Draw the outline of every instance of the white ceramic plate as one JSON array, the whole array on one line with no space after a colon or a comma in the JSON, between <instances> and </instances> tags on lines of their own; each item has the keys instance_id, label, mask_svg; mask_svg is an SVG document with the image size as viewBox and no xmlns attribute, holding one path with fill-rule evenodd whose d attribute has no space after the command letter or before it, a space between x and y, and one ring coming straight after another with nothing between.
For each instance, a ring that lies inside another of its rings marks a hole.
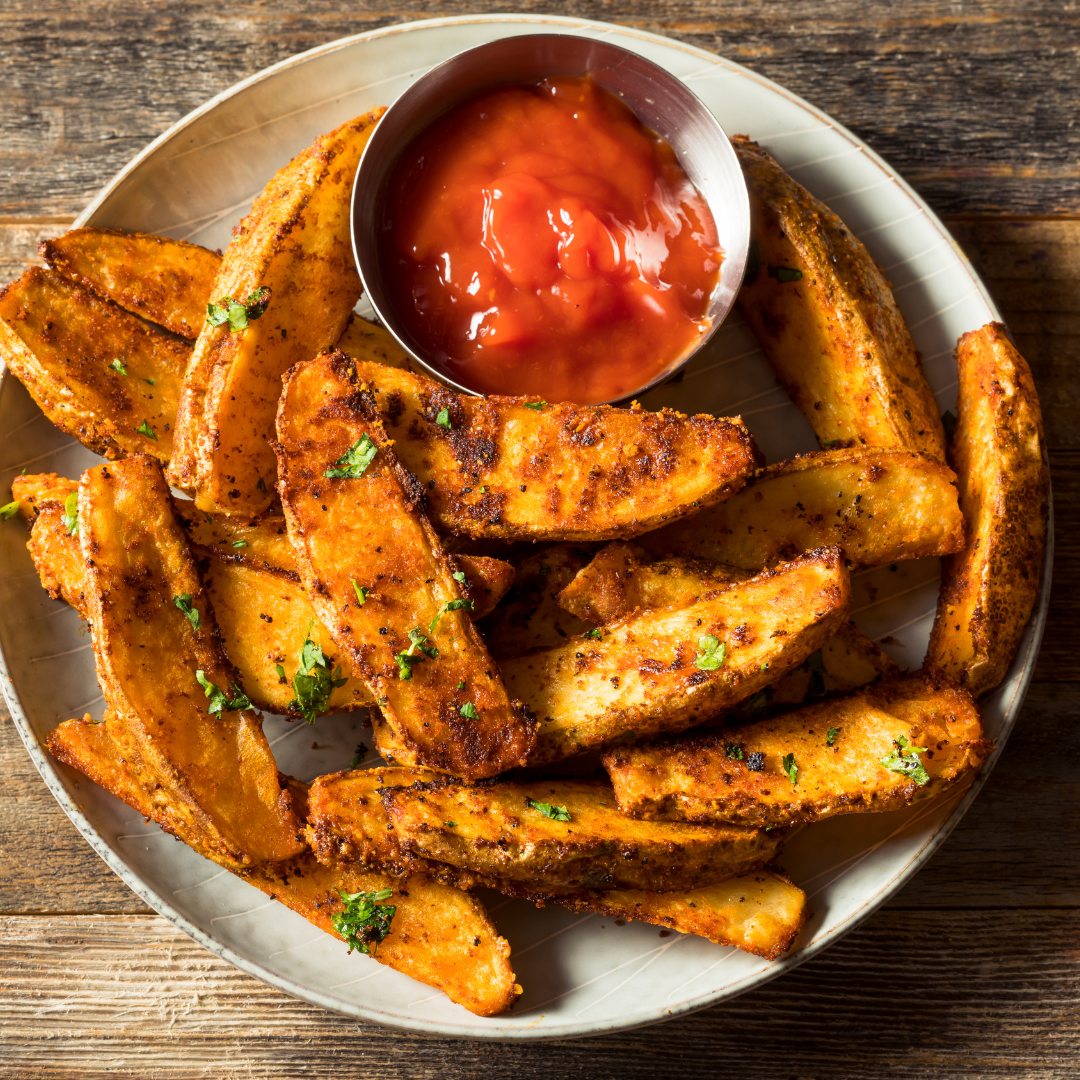
<instances>
[{"instance_id":1,"label":"white ceramic plate","mask_svg":"<svg viewBox=\"0 0 1080 1080\"><path fill-rule=\"evenodd\" d=\"M147 902L211 951L288 993L355 1017L422 1032L501 1038L548 1038L598 1033L650 1023L737 995L796 965L858 924L914 874L959 820L994 763L993 757L968 791L902 812L841 818L804 828L788 843L781 863L809 895L813 918L789 955L774 964L691 936L658 936L657 928L492 898L492 916L513 947L513 965L526 993L509 1016L479 1019L431 989L363 957L172 839L42 751L43 738L60 720L103 710L87 632L73 610L43 593L24 545L26 532L17 519L0 527L0 644L4 694L32 759L64 810L106 863ZM917 196L850 132L790 92L722 58L662 37L600 23L544 17L496 16L415 22L344 39L276 65L210 101L151 144L92 203L78 223L152 232L220 247L271 174L318 135L376 104L389 104L419 75L457 51L506 35L549 30L604 38L641 53L684 79L709 104L728 133L748 133L767 147L793 175L838 212L888 273L942 410L954 404L956 373L951 351L959 334L999 317L985 290L942 225ZM747 328L734 316L687 368L683 379L649 394L647 406L743 415L771 462L816 448L810 428L773 377ZM921 665L939 587L937 561L921 559L856 575L854 620L906 666ZM0 492L23 467L75 477L98 459L50 425L14 378L0 382ZM349 715L322 718L314 730L269 716L266 727L281 769L305 779L346 767L363 735L358 719ZM1002 746L1021 704L1041 637L1049 586L1049 551L1041 605L1006 681L984 709L987 731Z\"/></svg>"}]
</instances>

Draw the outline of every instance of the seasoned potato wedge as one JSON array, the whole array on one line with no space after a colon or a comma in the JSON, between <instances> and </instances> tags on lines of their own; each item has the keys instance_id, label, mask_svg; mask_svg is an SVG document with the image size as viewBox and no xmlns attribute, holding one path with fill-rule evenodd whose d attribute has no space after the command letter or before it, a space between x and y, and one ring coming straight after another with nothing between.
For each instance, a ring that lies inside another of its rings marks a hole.
<instances>
[{"instance_id":1,"label":"seasoned potato wedge","mask_svg":"<svg viewBox=\"0 0 1080 1080\"><path fill-rule=\"evenodd\" d=\"M383 802L403 852L498 879L526 882L537 888L619 887L669 892L700 887L760 868L777 854L781 836L761 830L637 821L618 812L610 784L599 780L552 780L529 783L497 782L470 786L447 781L382 790Z\"/></svg>"},{"instance_id":2,"label":"seasoned potato wedge","mask_svg":"<svg viewBox=\"0 0 1080 1080\"><path fill-rule=\"evenodd\" d=\"M328 868L319 864L310 853L303 853L286 862L249 868L237 875L301 915L326 932L339 937L331 919L344 908L339 893L372 892L392 888L395 893L384 902L396 906L389 934L376 948L373 959L446 993L450 999L480 1015L495 1015L511 1007L520 991L509 963L510 947L494 928L479 901L468 894L418 875L404 879L354 866ZM75 720L66 721L49 735L47 745L55 757L80 771L143 815L181 838L201 854L214 859L215 853L198 832L178 833L175 818L149 797L141 781L124 761L122 751L107 733L108 716L104 724Z\"/></svg>"},{"instance_id":3,"label":"seasoned potato wedge","mask_svg":"<svg viewBox=\"0 0 1080 1080\"><path fill-rule=\"evenodd\" d=\"M815 547L839 545L852 569L960 551L964 544L964 520L959 508L953 471L925 455L903 450L858 448L811 453L762 469L743 490L725 502L705 510L694 517L641 537L637 542L656 556L672 554L696 556L754 571Z\"/></svg>"},{"instance_id":4,"label":"seasoned potato wedge","mask_svg":"<svg viewBox=\"0 0 1080 1080\"><path fill-rule=\"evenodd\" d=\"M131 453L149 453L165 463L172 453L175 415L183 374L191 349L83 287L72 283L52 271L33 266L0 293L0 356L53 423L92 450L112 459Z\"/></svg>"},{"instance_id":5,"label":"seasoned potato wedge","mask_svg":"<svg viewBox=\"0 0 1080 1080\"><path fill-rule=\"evenodd\" d=\"M809 421L823 447L838 442L850 445L894 446L923 451L943 461L945 436L934 398L922 372L911 338L885 277L862 244L826 206L793 180L763 148L739 135L732 140L746 178L751 204L751 232L757 255L749 267L737 302L780 380Z\"/></svg>"},{"instance_id":6,"label":"seasoned potato wedge","mask_svg":"<svg viewBox=\"0 0 1080 1080\"><path fill-rule=\"evenodd\" d=\"M517 882L504 882L497 885L504 893L532 900L540 906L550 903L581 913L592 913L668 927L681 933L701 936L719 945L730 945L771 960L776 959L788 950L808 917L806 893L773 870L763 869L718 883L680 892L655 892L621 889L545 892Z\"/></svg>"},{"instance_id":7,"label":"seasoned potato wedge","mask_svg":"<svg viewBox=\"0 0 1080 1080\"><path fill-rule=\"evenodd\" d=\"M179 335L192 339L196 338L206 318L207 306L221 262L220 253L193 244L160 236L87 227L74 229L54 239L39 244L39 254L49 266L68 279L93 290L124 308Z\"/></svg>"},{"instance_id":8,"label":"seasoned potato wedge","mask_svg":"<svg viewBox=\"0 0 1080 1080\"><path fill-rule=\"evenodd\" d=\"M258 197L227 248L211 293L215 304L225 297L244 304L262 288L270 291L264 315L235 331L228 321L216 326L204 321L183 381L177 420L176 452L170 468L170 483L193 491L198 506L205 511L254 515L269 509L274 488L275 462L271 445L282 376L292 365L332 346L341 336L361 291L351 252L349 198L359 156L383 110L379 109L352 120L322 137L277 173Z\"/></svg>"},{"instance_id":9,"label":"seasoned potato wedge","mask_svg":"<svg viewBox=\"0 0 1080 1080\"><path fill-rule=\"evenodd\" d=\"M86 601L99 682L115 720L108 731L155 802L160 798L177 818L176 833L201 832L218 861L235 868L292 857L304 847L297 837L300 827L256 714L236 706L242 695L219 642L213 615L158 463L143 454L86 471L79 485L78 528L86 575ZM217 717L207 710L216 704Z\"/></svg>"},{"instance_id":10,"label":"seasoned potato wedge","mask_svg":"<svg viewBox=\"0 0 1080 1080\"><path fill-rule=\"evenodd\" d=\"M357 361L357 377L372 387L388 433L402 462L424 485L432 520L443 530L475 537L538 540L595 540L632 537L723 499L741 488L754 464L753 440L740 420L598 406L554 405L517 398L461 396L432 380L403 369ZM437 423L445 410L445 424Z\"/></svg>"},{"instance_id":11,"label":"seasoned potato wedge","mask_svg":"<svg viewBox=\"0 0 1080 1080\"><path fill-rule=\"evenodd\" d=\"M892 810L940 793L980 766L993 746L984 740L980 716L969 694L942 677L918 671L833 700L737 728L712 730L690 737L610 750L602 759L615 787L620 810L648 819L725 822L762 827L815 821L838 815Z\"/></svg>"},{"instance_id":12,"label":"seasoned potato wedge","mask_svg":"<svg viewBox=\"0 0 1080 1080\"><path fill-rule=\"evenodd\" d=\"M286 379L278 420L279 490L297 563L317 613L380 705L383 723L376 727L376 745L402 765L422 765L471 780L491 776L524 762L535 740L535 724L510 697L471 619L450 563L420 505L423 494L414 478L400 465L379 421L369 390L356 379L353 360L336 351L294 368Z\"/></svg>"},{"instance_id":13,"label":"seasoned potato wedge","mask_svg":"<svg viewBox=\"0 0 1080 1080\"><path fill-rule=\"evenodd\" d=\"M503 661L502 668L508 689L541 719L536 748L528 761L532 765L546 764L604 744L663 731L679 731L713 718L760 691L816 651L845 622L851 586L837 548L807 554L776 569L702 597L698 603L680 609L646 612L559 648Z\"/></svg>"},{"instance_id":14,"label":"seasoned potato wedge","mask_svg":"<svg viewBox=\"0 0 1080 1080\"><path fill-rule=\"evenodd\" d=\"M545 547L517 563L513 586L494 614L481 625L481 630L492 656L499 661L537 649L555 648L585 632L590 626L562 608L556 599L559 593L592 558L596 546L565 542Z\"/></svg>"},{"instance_id":15,"label":"seasoned potato wedge","mask_svg":"<svg viewBox=\"0 0 1080 1080\"><path fill-rule=\"evenodd\" d=\"M360 362L370 362L420 374L420 369L413 359L398 343L390 332L378 324L354 315L335 346L347 355Z\"/></svg>"},{"instance_id":16,"label":"seasoned potato wedge","mask_svg":"<svg viewBox=\"0 0 1080 1080\"><path fill-rule=\"evenodd\" d=\"M1018 647L1039 595L1047 533L1049 478L1040 405L1029 366L1009 340L1004 325L992 323L962 336L956 348L959 377L956 427L948 457L959 478L961 507L969 527L968 549L950 557L943 563L942 588L926 662L958 681L976 698L1000 684Z\"/></svg>"}]
</instances>

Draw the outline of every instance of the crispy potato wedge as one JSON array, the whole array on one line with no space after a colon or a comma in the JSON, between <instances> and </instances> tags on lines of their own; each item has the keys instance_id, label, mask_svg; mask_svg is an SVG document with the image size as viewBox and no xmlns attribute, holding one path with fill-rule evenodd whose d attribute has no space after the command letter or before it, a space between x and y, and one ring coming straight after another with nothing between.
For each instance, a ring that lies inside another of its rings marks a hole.
<instances>
[{"instance_id":1,"label":"crispy potato wedge","mask_svg":"<svg viewBox=\"0 0 1080 1080\"><path fill-rule=\"evenodd\" d=\"M112 459L131 453L148 453L165 463L172 453L177 400L190 348L97 295L49 270L33 266L0 293L0 356L53 423L92 450Z\"/></svg>"},{"instance_id":2,"label":"crispy potato wedge","mask_svg":"<svg viewBox=\"0 0 1080 1080\"><path fill-rule=\"evenodd\" d=\"M152 797L166 801L187 832L199 831L221 863L238 868L292 857L304 847L297 838L300 827L256 714L227 707L239 692L218 638L214 618L159 465L146 455L134 455L122 461L87 470L79 484L78 527L86 575L86 600L99 682L115 720L109 732ZM224 693L226 706L218 717L211 714L197 672ZM188 597L192 616L177 607L176 599Z\"/></svg>"},{"instance_id":3,"label":"crispy potato wedge","mask_svg":"<svg viewBox=\"0 0 1080 1080\"><path fill-rule=\"evenodd\" d=\"M647 819L730 823L763 827L815 821L843 814L889 811L938 794L979 768L993 746L984 740L981 719L970 695L939 675L915 672L849 695L734 729L717 729L686 738L612 749L602 759L613 782L621 811ZM919 757L926 773L921 785L912 773ZM797 770L794 784L784 763L790 754ZM900 768L885 767L887 759Z\"/></svg>"},{"instance_id":4,"label":"crispy potato wedge","mask_svg":"<svg viewBox=\"0 0 1080 1080\"><path fill-rule=\"evenodd\" d=\"M758 869L775 856L782 842L778 833L759 830L635 821L617 810L611 786L603 780L559 780L526 783L496 782L471 786L445 781L382 790L383 802L403 852L497 879L526 882L537 888L619 887L667 892L694 888ZM552 819L564 809L570 818Z\"/></svg>"},{"instance_id":5,"label":"crispy potato wedge","mask_svg":"<svg viewBox=\"0 0 1080 1080\"><path fill-rule=\"evenodd\" d=\"M499 661L538 649L551 649L577 637L589 629L589 625L561 608L556 598L593 556L596 546L565 542L545 547L517 563L512 588L492 616L481 624L481 630L492 656Z\"/></svg>"},{"instance_id":6,"label":"crispy potato wedge","mask_svg":"<svg viewBox=\"0 0 1080 1080\"><path fill-rule=\"evenodd\" d=\"M775 871L763 869L718 883L680 892L654 892L621 889L542 892L522 883L506 882L497 885L504 893L531 900L541 906L550 903L581 913L594 913L667 927L679 932L703 937L717 944L732 946L773 961L788 951L808 917L806 893Z\"/></svg>"},{"instance_id":7,"label":"crispy potato wedge","mask_svg":"<svg viewBox=\"0 0 1080 1080\"><path fill-rule=\"evenodd\" d=\"M1004 325L994 322L962 336L956 348L959 377L956 429L949 450L949 461L959 477L961 507L970 529L968 549L944 560L941 595L925 663L956 679L976 698L997 686L1004 678L1030 618L1040 590L1047 533L1049 478L1040 404L1028 363L1010 342Z\"/></svg>"},{"instance_id":8,"label":"crispy potato wedge","mask_svg":"<svg viewBox=\"0 0 1080 1080\"><path fill-rule=\"evenodd\" d=\"M845 622L851 584L837 548L807 554L779 568L703 596L698 603L675 610L645 612L599 632L599 639L585 636L560 648L505 660L501 666L508 689L542 720L529 765L547 764L604 744L663 731L679 731L716 716L757 693L812 654ZM711 653L718 664L708 658L705 645L711 636L722 650Z\"/></svg>"},{"instance_id":9,"label":"crispy potato wedge","mask_svg":"<svg viewBox=\"0 0 1080 1080\"><path fill-rule=\"evenodd\" d=\"M400 465L380 423L369 390L356 379L353 360L336 351L295 367L287 376L278 417L279 490L297 563L316 611L381 706L383 723L376 725L376 745L400 764L427 767L471 780L491 776L524 762L535 741L535 723L509 695L467 611L450 563L420 505L422 494L415 479ZM340 467L349 454L366 452L366 465Z\"/></svg>"},{"instance_id":10,"label":"crispy potato wedge","mask_svg":"<svg viewBox=\"0 0 1080 1080\"><path fill-rule=\"evenodd\" d=\"M389 331L380 325L354 315L336 344L338 349L359 362L368 362L421 374L421 370L409 354L400 345Z\"/></svg>"},{"instance_id":11,"label":"crispy potato wedge","mask_svg":"<svg viewBox=\"0 0 1080 1080\"><path fill-rule=\"evenodd\" d=\"M357 360L357 377L372 387L387 431L404 466L423 483L432 520L442 530L480 538L540 540L595 540L632 537L723 499L742 487L756 459L752 439L740 420L603 406L554 405L517 398L460 396L437 382L403 369ZM446 424L437 423L445 409Z\"/></svg>"},{"instance_id":12,"label":"crispy potato wedge","mask_svg":"<svg viewBox=\"0 0 1080 1080\"><path fill-rule=\"evenodd\" d=\"M78 482L53 474L16 476L12 483L12 498L18 502L20 513L30 526L31 538L27 545L42 584L52 599L63 599L78 611L81 617L86 618L86 574L78 536L71 534L64 520L66 498L78 490Z\"/></svg>"},{"instance_id":13,"label":"crispy potato wedge","mask_svg":"<svg viewBox=\"0 0 1080 1080\"><path fill-rule=\"evenodd\" d=\"M394 895L387 900L396 907L388 936L376 948L373 959L446 993L452 1000L479 1015L495 1015L511 1007L520 991L509 963L510 947L494 928L479 901L468 894L418 875L404 879L354 866L327 868L306 852L282 863L251 867L237 875L295 911L326 932L339 937L331 918L344 908L339 893L372 892L392 887ZM176 819L150 798L141 781L123 760L123 753L107 732L108 715L104 724L96 724L89 719L66 721L50 734L46 744L56 758L78 770L167 831L179 836L199 853L213 859L216 853L198 832L178 833Z\"/></svg>"},{"instance_id":14,"label":"crispy potato wedge","mask_svg":"<svg viewBox=\"0 0 1080 1080\"><path fill-rule=\"evenodd\" d=\"M835 444L906 447L944 461L944 432L935 400L923 374L909 332L886 279L867 251L833 212L792 179L764 149L743 136L731 140L746 177L751 206L751 236L756 249L737 300L738 308L756 335L780 382L805 414L823 447Z\"/></svg>"},{"instance_id":15,"label":"crispy potato wedge","mask_svg":"<svg viewBox=\"0 0 1080 1080\"><path fill-rule=\"evenodd\" d=\"M170 468L170 483L193 491L200 510L253 516L269 509L276 475L272 439L282 376L292 365L334 345L344 330L361 291L351 252L349 198L359 156L383 110L379 108L345 124L321 138L277 173L256 200L225 252L211 295L215 302L227 296L241 303L263 286L271 291L266 312L241 332L203 322L184 379L176 422L176 452Z\"/></svg>"},{"instance_id":16,"label":"crispy potato wedge","mask_svg":"<svg viewBox=\"0 0 1080 1080\"><path fill-rule=\"evenodd\" d=\"M129 311L189 339L196 338L206 318L207 307L221 262L221 254L191 243L154 235L86 227L73 229L55 239L43 241L39 246L39 253L48 266L70 280L95 291Z\"/></svg>"},{"instance_id":17,"label":"crispy potato wedge","mask_svg":"<svg viewBox=\"0 0 1080 1080\"><path fill-rule=\"evenodd\" d=\"M608 625L645 610L675 610L698 602L701 597L733 582L744 581L753 575L747 571L694 558L674 557L653 561L639 545L616 541L604 547L558 596L558 603L592 625ZM883 675L899 674L900 668L884 651L849 623L843 623L821 649L731 713L731 717L760 718L764 709L803 703L829 694L846 693Z\"/></svg>"},{"instance_id":18,"label":"crispy potato wedge","mask_svg":"<svg viewBox=\"0 0 1080 1080\"><path fill-rule=\"evenodd\" d=\"M964 526L952 470L922 454L901 450L858 448L811 453L762 469L743 490L730 499L693 517L640 538L637 542L652 554L695 556L755 571L816 547L838 545L853 569L915 558L946 555L964 548Z\"/></svg>"}]
</instances>

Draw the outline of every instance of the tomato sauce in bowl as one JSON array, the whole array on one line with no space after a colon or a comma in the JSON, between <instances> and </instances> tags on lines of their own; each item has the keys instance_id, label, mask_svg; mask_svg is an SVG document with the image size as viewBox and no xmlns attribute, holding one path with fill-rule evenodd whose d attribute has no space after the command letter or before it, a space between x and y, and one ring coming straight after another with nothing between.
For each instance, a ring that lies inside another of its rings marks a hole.
<instances>
[{"instance_id":1,"label":"tomato sauce in bowl","mask_svg":"<svg viewBox=\"0 0 1080 1080\"><path fill-rule=\"evenodd\" d=\"M722 257L713 216L666 141L643 125L625 104L587 77L554 77L534 84L490 89L456 107L407 146L391 174L378 231L380 263L395 314L423 350L426 361L476 392L529 395L588 404L619 399L646 385L685 356L704 332L709 301L719 277Z\"/></svg>"}]
</instances>

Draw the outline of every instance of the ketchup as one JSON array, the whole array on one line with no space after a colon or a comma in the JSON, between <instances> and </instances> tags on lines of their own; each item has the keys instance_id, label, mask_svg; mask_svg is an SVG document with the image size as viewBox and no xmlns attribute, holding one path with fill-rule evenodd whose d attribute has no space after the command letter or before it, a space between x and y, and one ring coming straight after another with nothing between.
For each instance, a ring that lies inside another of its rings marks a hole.
<instances>
[{"instance_id":1,"label":"ketchup","mask_svg":"<svg viewBox=\"0 0 1080 1080\"><path fill-rule=\"evenodd\" d=\"M590 404L624 397L662 373L698 337L722 259L713 217L666 142L644 126L627 106L588 78L558 77L528 86L508 86L489 91L450 112L408 146L392 175L382 223L380 258L395 310L433 365L472 390Z\"/></svg>"}]
</instances>

